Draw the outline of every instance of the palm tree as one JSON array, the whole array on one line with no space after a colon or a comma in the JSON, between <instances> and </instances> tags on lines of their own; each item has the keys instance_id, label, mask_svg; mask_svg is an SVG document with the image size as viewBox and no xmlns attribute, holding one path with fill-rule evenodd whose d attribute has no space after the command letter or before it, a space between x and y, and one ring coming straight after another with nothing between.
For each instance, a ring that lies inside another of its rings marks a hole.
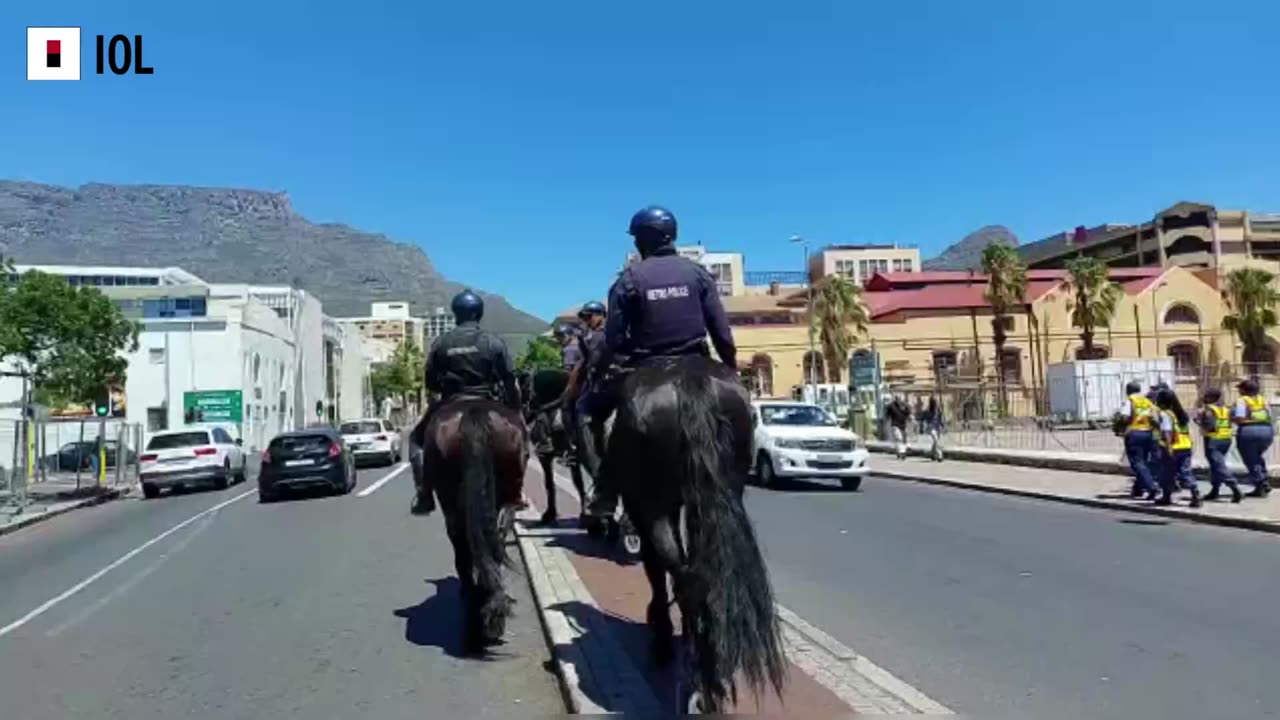
<instances>
[{"instance_id":1,"label":"palm tree","mask_svg":"<svg viewBox=\"0 0 1280 720\"><path fill-rule=\"evenodd\" d=\"M996 362L999 391L999 406L1002 413L1007 412L1006 378L1003 357L1013 311L1025 307L1024 298L1027 281L1026 268L1015 248L1001 241L991 241L983 250L981 258L982 268L988 279L987 287L984 296L992 309L993 340L996 351Z\"/></svg>"},{"instance_id":2,"label":"palm tree","mask_svg":"<svg viewBox=\"0 0 1280 720\"><path fill-rule=\"evenodd\" d=\"M1222 328L1235 333L1243 345L1242 358L1246 367L1246 374L1256 373L1258 367L1270 365L1273 359L1267 332L1277 325L1277 305L1280 301L1280 295L1272 284L1276 277L1271 273L1257 268L1239 268L1228 274L1223 294L1230 311L1223 319Z\"/></svg>"},{"instance_id":3,"label":"palm tree","mask_svg":"<svg viewBox=\"0 0 1280 720\"><path fill-rule=\"evenodd\" d=\"M1123 293L1119 285L1108 279L1106 264L1096 258L1081 256L1069 260L1066 264L1073 295L1070 305L1072 325L1079 329L1082 342L1081 359L1095 359L1099 354L1093 345L1096 328L1109 326L1116 312Z\"/></svg>"},{"instance_id":4,"label":"palm tree","mask_svg":"<svg viewBox=\"0 0 1280 720\"><path fill-rule=\"evenodd\" d=\"M817 285L814 300L814 312L811 321L816 326L829 381L839 383L841 369L846 364L854 342L857 336L866 332L869 319L866 308L862 302L860 288L840 275L827 275Z\"/></svg>"}]
</instances>

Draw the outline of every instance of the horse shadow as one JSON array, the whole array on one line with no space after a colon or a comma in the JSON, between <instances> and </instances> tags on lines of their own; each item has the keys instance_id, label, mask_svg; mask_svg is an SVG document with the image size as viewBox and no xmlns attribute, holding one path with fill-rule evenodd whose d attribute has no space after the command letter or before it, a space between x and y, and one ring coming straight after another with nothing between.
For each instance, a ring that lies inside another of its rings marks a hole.
<instances>
[{"instance_id":1,"label":"horse shadow","mask_svg":"<svg viewBox=\"0 0 1280 720\"><path fill-rule=\"evenodd\" d=\"M560 533L549 539L547 546L562 548L582 557L590 557L609 561L627 567L637 565L640 561L639 557L632 555L623 548L620 540L616 542L610 542L604 538L596 539L592 538L584 532L575 533Z\"/></svg>"},{"instance_id":2,"label":"horse shadow","mask_svg":"<svg viewBox=\"0 0 1280 720\"><path fill-rule=\"evenodd\" d=\"M598 655L610 642L614 642L644 679L661 707L674 707L678 686L674 664L660 669L653 663L649 652L651 633L643 622L616 615L578 601L553 604L550 609L560 612L568 619L571 626L581 629L582 633L569 644L558 644L552 647L553 657L580 661L584 658ZM597 682L584 682L579 687L587 697L601 707L615 709L616 698Z\"/></svg>"},{"instance_id":3,"label":"horse shadow","mask_svg":"<svg viewBox=\"0 0 1280 720\"><path fill-rule=\"evenodd\" d=\"M423 647L437 647L450 657L464 659L486 659L467 652L460 628L463 612L460 581L454 575L424 581L434 586L434 593L417 605L394 610L393 614L398 618L405 620L405 640L411 644Z\"/></svg>"}]
</instances>

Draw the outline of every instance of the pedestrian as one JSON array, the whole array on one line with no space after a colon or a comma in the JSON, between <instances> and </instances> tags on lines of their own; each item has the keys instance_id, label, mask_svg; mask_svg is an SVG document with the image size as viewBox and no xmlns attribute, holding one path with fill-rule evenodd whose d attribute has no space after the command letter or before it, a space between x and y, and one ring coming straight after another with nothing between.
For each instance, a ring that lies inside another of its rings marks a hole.
<instances>
[{"instance_id":1,"label":"pedestrian","mask_svg":"<svg viewBox=\"0 0 1280 720\"><path fill-rule=\"evenodd\" d=\"M925 406L922 398L917 394L914 404L914 414L917 420L917 435L924 435L928 430L926 424Z\"/></svg>"},{"instance_id":2,"label":"pedestrian","mask_svg":"<svg viewBox=\"0 0 1280 720\"><path fill-rule=\"evenodd\" d=\"M1158 478L1159 470L1161 466L1163 455L1158 442L1158 426L1159 412L1155 406L1157 397L1161 391L1171 389L1164 380L1157 380L1149 389L1146 397L1152 404L1154 434L1148 464L1152 471L1153 478Z\"/></svg>"},{"instance_id":3,"label":"pedestrian","mask_svg":"<svg viewBox=\"0 0 1280 720\"><path fill-rule=\"evenodd\" d=\"M1274 440L1274 427L1269 407L1260 393L1258 384L1255 380L1247 379L1238 384L1237 388L1241 395L1232 408L1232 422L1237 425L1236 445L1255 488L1249 497L1265 497L1270 493L1270 488L1265 459L1265 455Z\"/></svg>"},{"instance_id":4,"label":"pedestrian","mask_svg":"<svg viewBox=\"0 0 1280 720\"><path fill-rule=\"evenodd\" d=\"M930 446L929 455L935 462L940 462L944 459L944 455L940 439L943 427L943 418L942 405L936 395L931 395L921 421L930 438Z\"/></svg>"},{"instance_id":5,"label":"pedestrian","mask_svg":"<svg viewBox=\"0 0 1280 720\"><path fill-rule=\"evenodd\" d=\"M1190 506L1194 508L1202 506L1199 490L1191 469L1192 444L1189 427L1190 419L1173 390L1165 389L1158 393L1156 403L1160 410L1159 427L1162 458L1160 480L1162 494L1154 504L1164 506L1173 504L1173 496L1179 486L1191 492Z\"/></svg>"},{"instance_id":6,"label":"pedestrian","mask_svg":"<svg viewBox=\"0 0 1280 720\"><path fill-rule=\"evenodd\" d=\"M1233 504L1241 502L1242 495L1235 477L1227 465L1226 458L1231 448L1232 440L1232 431L1229 408L1222 404L1222 391L1216 387L1205 391L1197 420L1205 440L1205 454L1210 473L1211 490L1203 499L1208 500L1217 500L1220 496L1221 486L1225 484L1231 492Z\"/></svg>"},{"instance_id":7,"label":"pedestrian","mask_svg":"<svg viewBox=\"0 0 1280 720\"><path fill-rule=\"evenodd\" d=\"M1115 425L1124 438L1125 454L1135 478L1130 497L1140 498L1145 495L1148 500L1154 500L1158 491L1153 476L1153 465L1151 461L1157 446L1155 435L1155 405L1149 398L1141 394L1141 385L1135 381L1127 383L1125 390L1127 398L1116 414Z\"/></svg>"},{"instance_id":8,"label":"pedestrian","mask_svg":"<svg viewBox=\"0 0 1280 720\"><path fill-rule=\"evenodd\" d=\"M907 455L907 426L911 417L911 411L910 407L901 395L895 395L886 408L886 415L890 423L895 447L895 453L899 459L905 459Z\"/></svg>"}]
</instances>

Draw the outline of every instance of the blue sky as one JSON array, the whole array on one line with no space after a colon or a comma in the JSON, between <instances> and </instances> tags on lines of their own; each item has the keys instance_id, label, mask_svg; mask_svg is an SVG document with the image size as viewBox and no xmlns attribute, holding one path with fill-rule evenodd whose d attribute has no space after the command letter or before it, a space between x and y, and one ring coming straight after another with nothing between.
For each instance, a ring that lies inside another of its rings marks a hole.
<instances>
[{"instance_id":1,"label":"blue sky","mask_svg":"<svg viewBox=\"0 0 1280 720\"><path fill-rule=\"evenodd\" d=\"M630 244L624 228L632 211L650 202L668 205L681 219L681 240L745 252L748 270L798 270L801 252L785 240L797 232L817 242L917 242L927 256L983 224L1006 223L1026 242L1080 224L1139 221L1182 198L1259 211L1280 211L1280 54L1275 47L1280 5L1272 1L1033 2L928 0L893 2L728 1L398 2L267 1L171 2L12 0L0 5L7 71L0 74L0 176L69 185L92 181L236 186L288 191L297 210L314 221L338 221L421 245L446 276L500 293L540 316L602 294ZM25 25L82 25L85 79L77 84L24 81ZM92 36L142 33L153 76L92 75Z\"/></svg>"}]
</instances>

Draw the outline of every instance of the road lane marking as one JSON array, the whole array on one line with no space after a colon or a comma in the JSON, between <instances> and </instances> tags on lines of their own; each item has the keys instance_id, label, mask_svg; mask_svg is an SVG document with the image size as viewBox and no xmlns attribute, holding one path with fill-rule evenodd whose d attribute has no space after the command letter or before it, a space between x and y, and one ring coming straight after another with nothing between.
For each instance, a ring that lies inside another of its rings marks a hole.
<instances>
[{"instance_id":1,"label":"road lane marking","mask_svg":"<svg viewBox=\"0 0 1280 720\"><path fill-rule=\"evenodd\" d=\"M779 603L775 603L783 633L784 651L789 661L857 712L878 715L918 714L931 715L953 715L953 711L848 647ZM554 467L553 484L575 498L577 491L571 479ZM527 535L533 535L527 528L522 531Z\"/></svg>"},{"instance_id":2,"label":"road lane marking","mask_svg":"<svg viewBox=\"0 0 1280 720\"><path fill-rule=\"evenodd\" d=\"M47 637L57 637L69 629L79 624L117 598L121 597L158 569L172 556L182 551L198 536L210 527L216 518L213 513L204 517L192 532L182 538L141 571L92 604L61 624L51 629L46 633Z\"/></svg>"},{"instance_id":3,"label":"road lane marking","mask_svg":"<svg viewBox=\"0 0 1280 720\"><path fill-rule=\"evenodd\" d=\"M371 485L357 493L357 497L366 497L377 491L386 483L406 470L410 468L410 464L402 463L399 467L378 480Z\"/></svg>"},{"instance_id":4,"label":"road lane marking","mask_svg":"<svg viewBox=\"0 0 1280 720\"><path fill-rule=\"evenodd\" d=\"M25 615L0 629L0 638L20 628L62 602L83 590L111 571L120 566L147 549L191 524L223 508L244 498L257 493L256 489L246 491L211 507L187 519L149 540L60 594L45 602Z\"/></svg>"}]
</instances>

